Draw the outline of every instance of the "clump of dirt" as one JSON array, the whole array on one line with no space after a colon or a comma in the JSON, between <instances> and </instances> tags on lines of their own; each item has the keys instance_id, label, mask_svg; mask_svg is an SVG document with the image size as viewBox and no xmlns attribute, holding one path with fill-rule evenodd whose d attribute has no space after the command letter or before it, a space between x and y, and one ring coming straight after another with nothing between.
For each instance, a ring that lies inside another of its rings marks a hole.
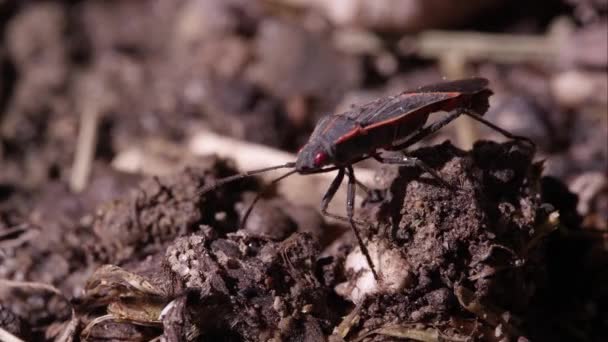
<instances>
[{"instance_id":1,"label":"clump of dirt","mask_svg":"<svg viewBox=\"0 0 608 342\"><path fill-rule=\"evenodd\" d=\"M134 186L140 177L95 169L95 179L85 193L72 194L63 183L49 183L39 194L36 201L22 194L12 194L12 205L2 206L0 244L2 248L0 276L7 279L26 280L33 279L56 286L64 293L79 297L85 280L103 263L122 264L137 264L145 261L147 257L164 250L175 238L197 231L201 223L214 223L219 231L228 227L235 227L237 215L233 207L239 196L236 186L243 189L255 189L255 181L240 182L201 197L200 192L202 186L236 172L229 164L215 158L199 159L198 165L174 175L144 179L139 186ZM23 303L11 303L10 308L34 327L61 318L70 317L64 300L55 300L53 296L44 295L38 300L27 300ZM216 219L215 213L224 211L221 221Z\"/></svg>"},{"instance_id":2,"label":"clump of dirt","mask_svg":"<svg viewBox=\"0 0 608 342\"><path fill-rule=\"evenodd\" d=\"M197 231L200 224L210 224L223 235L237 229L239 220L234 203L240 200L241 191L256 189L256 181L251 179L227 185L212 192L201 193L205 185L212 184L215 180L236 172L228 163L212 158L200 161L197 167L190 167L179 173L162 177L149 177L127 195L99 206L92 224L93 231L101 244L98 249L97 261L107 262L119 264L123 261L150 255L164 248L177 237Z\"/></svg>"},{"instance_id":3,"label":"clump of dirt","mask_svg":"<svg viewBox=\"0 0 608 342\"><path fill-rule=\"evenodd\" d=\"M452 191L416 168L400 168L379 210L375 209L376 235L372 240L388 242L392 251L398 250L405 266L398 267L407 279L402 287L383 291L383 285L380 281L378 293L366 297L361 303L359 330L367 331L382 328L388 325L416 323L437 326L443 323L456 334L482 338L484 331L496 333L495 339L516 337L522 335L516 316L524 312L544 278L542 236L548 232L541 228L547 219L546 210L541 206L539 181L541 166L533 163L534 149L525 144L514 142L500 144L489 142L477 142L472 151L467 152L457 149L449 143L417 150L411 154L437 170L445 181L455 186ZM478 320L479 327L470 331L471 324L463 325L462 331L456 324L445 324L455 317L466 320ZM349 275L349 282L359 286L364 270ZM391 265L387 260L384 265L376 265L380 270Z\"/></svg>"},{"instance_id":4,"label":"clump of dirt","mask_svg":"<svg viewBox=\"0 0 608 342\"><path fill-rule=\"evenodd\" d=\"M320 341L329 334L338 316L326 305L331 289L316 278L320 234L318 230L323 225L316 211L286 204L280 198L262 199L262 206L254 209L253 218L244 229L237 231L251 191L258 189L255 179L236 182L202 194L204 186L235 172L229 164L216 158L200 159L198 164L174 175L147 178L134 187L134 178L127 178L122 185L108 183L101 174L92 185L93 193L71 194L65 186L52 185L39 203L34 203L31 216L27 215L27 204L20 210L22 217L2 216L2 239L6 260L0 269L0 274L13 279L41 279L62 289L34 293L18 284L11 285L18 294L1 313L17 336L27 336L18 326L49 326L45 329L47 338L56 337L74 320L79 328L72 331L88 339L127 338L153 338L164 332L170 341L182 341L198 335L211 338L228 334L255 341L259 336ZM72 303L78 313L70 321L70 304L58 292L74 294ZM100 188L119 197L104 203L106 194ZM30 222L17 226L10 225L14 220ZM287 223L267 229L278 222ZM133 188L117 190L117 186ZM34 336L41 337L39 329Z\"/></svg>"},{"instance_id":5,"label":"clump of dirt","mask_svg":"<svg viewBox=\"0 0 608 342\"><path fill-rule=\"evenodd\" d=\"M200 289L199 305L191 307L194 323L208 336L229 332L245 339L267 340L274 337L292 340L298 337L308 341L318 341L331 331L331 314L326 305L328 288L322 286L314 274L318 251L318 247L308 235L298 233L281 242L265 241L242 234L231 235L226 239L205 240L198 237L189 237L177 241L167 251L167 262L180 283L184 284L189 288ZM212 302L224 313L218 316L216 311L201 303Z\"/></svg>"},{"instance_id":6,"label":"clump of dirt","mask_svg":"<svg viewBox=\"0 0 608 342\"><path fill-rule=\"evenodd\" d=\"M137 329L135 322L145 322L170 341L225 338L230 335L239 340L268 340L274 338L281 340L323 341L334 325L336 317L327 305L329 288L321 284L314 275L319 248L310 235L297 233L282 241L271 241L254 237L243 231L221 238L213 228L204 225L200 232L178 238L154 258L157 262L148 263L146 267L139 265L132 272L113 266L106 266L95 273L87 283L86 294L82 301L88 306L107 306L107 311L123 319L122 324L113 320L95 322L92 315L83 333L94 338L132 338L135 329L139 335L155 336L149 329ZM117 324L122 325L117 329L107 330Z\"/></svg>"},{"instance_id":7,"label":"clump of dirt","mask_svg":"<svg viewBox=\"0 0 608 342\"><path fill-rule=\"evenodd\" d=\"M323 245L334 239L328 232L327 227L322 217L315 208L303 205L299 205L286 201L283 197L261 198L254 204L257 194L251 193L244 193L242 196L242 201L235 205L236 209L239 213L243 229L247 231L253 236L279 241L283 240L296 231L309 233L315 240ZM246 216L249 210L249 216Z\"/></svg>"}]
</instances>

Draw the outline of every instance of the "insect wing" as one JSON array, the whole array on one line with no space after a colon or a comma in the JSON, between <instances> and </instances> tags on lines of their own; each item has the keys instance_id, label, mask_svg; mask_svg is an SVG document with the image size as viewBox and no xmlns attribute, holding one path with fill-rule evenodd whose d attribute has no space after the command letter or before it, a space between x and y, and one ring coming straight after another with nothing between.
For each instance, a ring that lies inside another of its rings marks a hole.
<instances>
[{"instance_id":1,"label":"insect wing","mask_svg":"<svg viewBox=\"0 0 608 342\"><path fill-rule=\"evenodd\" d=\"M309 141L317 139L320 136L324 134L334 117L333 115L327 115L318 121L312 133L309 138Z\"/></svg>"},{"instance_id":2,"label":"insect wing","mask_svg":"<svg viewBox=\"0 0 608 342\"><path fill-rule=\"evenodd\" d=\"M403 93L396 96L386 97L355 108L348 112L340 114L359 124L363 128L389 120L393 120L413 112L430 103L447 99L453 96L448 94L414 93Z\"/></svg>"},{"instance_id":3,"label":"insect wing","mask_svg":"<svg viewBox=\"0 0 608 342\"><path fill-rule=\"evenodd\" d=\"M394 122L408 115L425 115L429 113L425 108L442 102L451 98L455 98L463 94L475 94L482 91L487 90L488 82L485 78L472 78L468 79L446 82L421 87L415 90L408 90L396 96L382 98L358 107L353 108L351 111L341 114L357 122L360 126L364 128L371 125L375 125L385 122Z\"/></svg>"}]
</instances>

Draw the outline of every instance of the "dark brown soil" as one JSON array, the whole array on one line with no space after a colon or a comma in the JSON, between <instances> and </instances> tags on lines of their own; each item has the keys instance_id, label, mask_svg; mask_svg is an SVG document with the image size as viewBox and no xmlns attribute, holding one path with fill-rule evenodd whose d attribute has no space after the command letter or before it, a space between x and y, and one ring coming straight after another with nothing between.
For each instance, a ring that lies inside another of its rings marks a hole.
<instances>
[{"instance_id":1,"label":"dark brown soil","mask_svg":"<svg viewBox=\"0 0 608 342\"><path fill-rule=\"evenodd\" d=\"M360 313L366 329L377 329L387 324L421 322L432 324L445 322L455 315L462 319L475 317L458 303L463 291L469 292L480 302L501 308L499 314L507 312L514 316L524 314L536 290L545 283L544 244L534 245L537 236L544 233L539 228L546 216L541 204L538 183L541 167L532 164L533 150L515 143L499 144L479 141L470 154L458 149L448 143L416 151L412 154L437 169L445 180L459 187L454 192L439 185L431 178L423 177L416 169L401 169L390 188L390 197L375 216L378 223L375 239L388 239L392 247L402 251L411 274L408 287L402 291L367 298ZM515 328L502 333L510 339L518 337ZM481 337L483 332L465 331L460 334Z\"/></svg>"},{"instance_id":2,"label":"dark brown soil","mask_svg":"<svg viewBox=\"0 0 608 342\"><path fill-rule=\"evenodd\" d=\"M26 341L151 341L394 341L608 341L608 36L608 2L604 0L569 0L533 3L500 0L459 3L371 1L338 2L330 7L323 2L224 0L49 1L0 1L0 339L7 333ZM481 126L453 123L406 152L430 165L454 190L417 168L380 167L364 162L356 166L377 168L376 187L355 211L382 281L376 283L348 226L325 220L316 208L300 204L298 197L311 197L299 188L292 203L254 178L234 182L202 194L200 189L238 171L233 161L213 156L194 157L189 138L208 130L250 143L264 144L293 154L306 142L316 122L326 114L346 110L352 105L442 79L476 75L488 78L494 92L485 118L514 133L532 138L537 148L505 138ZM486 49L501 48L501 54L434 50L425 45L429 30L510 34L521 41L515 52L486 40ZM86 119L95 120L90 173L81 192L73 186ZM522 56L530 37L559 43ZM241 228L247 208L261 190L265 193Z\"/></svg>"}]
</instances>

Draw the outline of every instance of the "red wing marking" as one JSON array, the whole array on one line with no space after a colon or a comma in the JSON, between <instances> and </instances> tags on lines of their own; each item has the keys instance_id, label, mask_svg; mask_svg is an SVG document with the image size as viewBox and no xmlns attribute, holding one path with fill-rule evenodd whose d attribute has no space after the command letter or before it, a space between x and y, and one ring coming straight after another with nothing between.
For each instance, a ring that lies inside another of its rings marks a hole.
<instances>
[{"instance_id":1,"label":"red wing marking","mask_svg":"<svg viewBox=\"0 0 608 342\"><path fill-rule=\"evenodd\" d=\"M358 126L354 129L353 129L345 134L344 134L337 139L335 143L338 144L342 142L346 141L359 135L367 134L367 130L361 127L362 126Z\"/></svg>"},{"instance_id":2,"label":"red wing marking","mask_svg":"<svg viewBox=\"0 0 608 342\"><path fill-rule=\"evenodd\" d=\"M426 93L419 93L403 94L389 99L390 104L377 107L375 111L365 108L364 113L366 122L360 122L360 126L347 132L339 137L335 142L337 144L362 134L367 134L371 132L376 128L389 125L395 125L412 120L417 121L414 117L425 116L435 111L442 110L435 107L443 101L442 107L451 110L450 107L458 104L458 98L462 93L452 92L454 93L438 93L434 94ZM350 113L344 113L357 122L357 118ZM454 100L445 102L450 99Z\"/></svg>"},{"instance_id":3,"label":"red wing marking","mask_svg":"<svg viewBox=\"0 0 608 342\"><path fill-rule=\"evenodd\" d=\"M334 143L340 143L359 135L371 133L375 128L392 125L407 124L408 120L415 122L425 121L423 117L437 111L443 110L448 111L452 110L460 105L460 97L464 95L472 95L487 90L488 80L481 78L468 79L438 83L418 88L418 89L405 91L398 95L379 99L361 106L355 107L345 113L337 114L322 133L327 133L337 118L341 116L357 123L356 127L341 135Z\"/></svg>"},{"instance_id":4,"label":"red wing marking","mask_svg":"<svg viewBox=\"0 0 608 342\"><path fill-rule=\"evenodd\" d=\"M443 93L440 95L445 95L445 97L436 101L428 103L427 104L417 108L400 114L391 118L388 118L382 121L369 125L364 128L366 132L367 131L372 130L377 127L388 125L397 124L407 119L411 116L421 115L420 116L429 114L435 111L444 110L433 108L431 105L450 99L454 101L449 101L445 102L442 106L446 108L446 110L451 110L452 105L457 103L457 97L463 94L459 93Z\"/></svg>"}]
</instances>

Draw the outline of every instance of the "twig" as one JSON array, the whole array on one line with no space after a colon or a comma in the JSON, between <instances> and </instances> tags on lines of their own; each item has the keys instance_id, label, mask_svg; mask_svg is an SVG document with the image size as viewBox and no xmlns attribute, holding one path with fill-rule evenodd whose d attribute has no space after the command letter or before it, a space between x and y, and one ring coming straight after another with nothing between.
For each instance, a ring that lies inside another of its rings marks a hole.
<instances>
[{"instance_id":1,"label":"twig","mask_svg":"<svg viewBox=\"0 0 608 342\"><path fill-rule=\"evenodd\" d=\"M360 318L359 314L362 308L361 305L357 305L347 316L345 316L338 326L334 327L333 336L339 337L340 339L344 339L350 332L351 328L359 323Z\"/></svg>"},{"instance_id":2,"label":"twig","mask_svg":"<svg viewBox=\"0 0 608 342\"><path fill-rule=\"evenodd\" d=\"M522 333L515 327L502 317L502 315L505 311L487 304L483 304L479 299L475 297L475 293L468 289L462 286L456 286L455 290L455 294L461 306L466 310L472 313L495 329L499 326L502 326L503 330L507 333L507 337L515 337L522 336Z\"/></svg>"},{"instance_id":3,"label":"twig","mask_svg":"<svg viewBox=\"0 0 608 342\"><path fill-rule=\"evenodd\" d=\"M59 296L65 300L69 303L69 301L61 291L55 287L51 285L43 283L34 282L18 281L6 279L0 279L0 290L5 288L7 289L14 288L18 288L32 290L39 290L51 292ZM4 292L0 291L0 296Z\"/></svg>"},{"instance_id":4,"label":"twig","mask_svg":"<svg viewBox=\"0 0 608 342\"><path fill-rule=\"evenodd\" d=\"M56 337L55 341L58 342L72 342L74 339L79 323L80 323L78 318L76 315L73 306L71 310L72 316L69 322L65 327L61 333Z\"/></svg>"},{"instance_id":5,"label":"twig","mask_svg":"<svg viewBox=\"0 0 608 342\"><path fill-rule=\"evenodd\" d=\"M108 314L101 316L97 317L87 324L87 326L82 330L81 334L84 338L84 340L88 340L89 336L90 338L91 329L97 325L106 321L111 321L115 319L114 315L110 314Z\"/></svg>"},{"instance_id":6,"label":"twig","mask_svg":"<svg viewBox=\"0 0 608 342\"><path fill-rule=\"evenodd\" d=\"M23 232L27 229L27 224L22 223L8 228L0 232L0 240L3 240L9 236L19 232Z\"/></svg>"},{"instance_id":7,"label":"twig","mask_svg":"<svg viewBox=\"0 0 608 342\"><path fill-rule=\"evenodd\" d=\"M359 337L354 341L358 342L372 335L381 335L405 339L424 342L437 342L444 341L463 342L471 340L466 336L442 334L438 329L403 325L387 325L380 328L369 332Z\"/></svg>"},{"instance_id":8,"label":"twig","mask_svg":"<svg viewBox=\"0 0 608 342\"><path fill-rule=\"evenodd\" d=\"M0 238L0 250L3 250L17 247L31 240L35 237L39 235L40 231L34 229L30 229L25 232L17 237L13 239L2 241L4 239Z\"/></svg>"},{"instance_id":9,"label":"twig","mask_svg":"<svg viewBox=\"0 0 608 342\"><path fill-rule=\"evenodd\" d=\"M467 69L468 62L485 60L497 63L506 63L517 64L533 62L555 62L559 59L560 51L560 46L570 35L570 29L567 23L558 21L551 31L543 35L526 35L492 34L477 32L460 32L433 30L424 32L412 39L405 37L400 44L403 50L408 51L412 50L420 56L438 60L442 73L449 78L461 78L471 74ZM478 138L474 123L470 120L470 118L457 120L456 125L457 139L461 148L469 149Z\"/></svg>"},{"instance_id":10,"label":"twig","mask_svg":"<svg viewBox=\"0 0 608 342\"><path fill-rule=\"evenodd\" d=\"M11 227L0 233L0 253L5 253L5 250L17 247L23 244L37 236L40 232L40 230L33 226L23 223L15 226ZM15 237L11 238L12 235L16 235Z\"/></svg>"},{"instance_id":11,"label":"twig","mask_svg":"<svg viewBox=\"0 0 608 342\"><path fill-rule=\"evenodd\" d=\"M1 327L0 328L0 341L5 342L24 342L23 340L19 338L7 331Z\"/></svg>"},{"instance_id":12,"label":"twig","mask_svg":"<svg viewBox=\"0 0 608 342\"><path fill-rule=\"evenodd\" d=\"M527 35L493 34L474 32L464 32L442 31L424 31L414 40L416 53L423 57L437 59L449 53L456 53L467 60L490 60L494 62L518 64L524 62L553 62L557 60L559 52L558 40L550 35Z\"/></svg>"},{"instance_id":13,"label":"twig","mask_svg":"<svg viewBox=\"0 0 608 342\"><path fill-rule=\"evenodd\" d=\"M92 167L97 141L97 132L99 120L99 113L97 109L91 108L87 108L82 114L80 122L77 144L70 182L70 187L73 192L80 192L86 188Z\"/></svg>"},{"instance_id":14,"label":"twig","mask_svg":"<svg viewBox=\"0 0 608 342\"><path fill-rule=\"evenodd\" d=\"M461 79L471 74L468 64L467 58L461 53L453 51L446 51L439 59L439 66L443 74L452 79ZM463 149L470 149L479 136L475 124L471 118L465 116L460 118L454 123L457 137L458 146Z\"/></svg>"},{"instance_id":15,"label":"twig","mask_svg":"<svg viewBox=\"0 0 608 342\"><path fill-rule=\"evenodd\" d=\"M81 113L77 143L70 183L70 187L72 191L77 192L84 190L88 182L89 177L94 159L97 142L98 128L101 115L114 105L116 101L116 97L106 84L98 77L93 74L85 74L79 80L77 89L78 97L78 109Z\"/></svg>"}]
</instances>

